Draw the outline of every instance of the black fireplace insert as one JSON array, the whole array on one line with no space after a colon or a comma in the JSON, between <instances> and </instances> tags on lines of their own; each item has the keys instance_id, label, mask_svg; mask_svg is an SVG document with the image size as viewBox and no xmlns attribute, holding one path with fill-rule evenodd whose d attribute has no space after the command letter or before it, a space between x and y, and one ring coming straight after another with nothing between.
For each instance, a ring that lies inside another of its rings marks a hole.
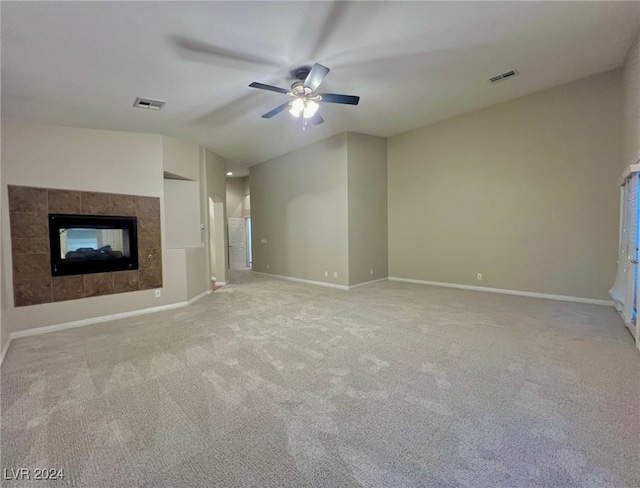
<instances>
[{"instance_id":1,"label":"black fireplace insert","mask_svg":"<svg viewBox=\"0 0 640 488\"><path fill-rule=\"evenodd\" d=\"M132 216L105 216L87 215L49 214L49 229L51 264L52 276L59 276L129 270L138 269L137 229L137 218Z\"/></svg>"}]
</instances>

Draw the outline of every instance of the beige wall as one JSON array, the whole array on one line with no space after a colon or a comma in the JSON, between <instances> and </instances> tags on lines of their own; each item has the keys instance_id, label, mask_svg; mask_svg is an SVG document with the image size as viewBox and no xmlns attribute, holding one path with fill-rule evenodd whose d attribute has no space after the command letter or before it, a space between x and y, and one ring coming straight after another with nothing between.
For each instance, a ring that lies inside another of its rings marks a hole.
<instances>
[{"instance_id":1,"label":"beige wall","mask_svg":"<svg viewBox=\"0 0 640 488\"><path fill-rule=\"evenodd\" d=\"M226 183L227 218L243 218L244 214L243 208L244 200L244 178L227 178Z\"/></svg>"},{"instance_id":2,"label":"beige wall","mask_svg":"<svg viewBox=\"0 0 640 488\"><path fill-rule=\"evenodd\" d=\"M635 164L640 157L640 31L627 55L623 71L624 107L624 120L625 124L624 141L624 158L622 162L624 168L630 164Z\"/></svg>"},{"instance_id":3,"label":"beige wall","mask_svg":"<svg viewBox=\"0 0 640 488\"><path fill-rule=\"evenodd\" d=\"M205 184L205 191L206 199L203 214L207 216L206 223L206 239L210 247L214 248L213 259L210 258L207 252L208 266L210 277L214 277L217 282L228 282L228 256L227 252L228 240L226 229L226 195L225 160L210 150L201 148L201 177ZM215 218L209 215L209 199L214 207Z\"/></svg>"},{"instance_id":4,"label":"beige wall","mask_svg":"<svg viewBox=\"0 0 640 488\"><path fill-rule=\"evenodd\" d=\"M170 252L166 248L163 168L167 168L163 160L163 137L156 135L61 127L12 124L3 121L1 146L2 166L2 250L5 269L11 269L11 254L7 191L7 184L41 187L128 194L160 197L163 226L163 283L162 296L155 299L154 290L148 290L62 302L14 308L12 297L12 273L2 273L2 292L6 307L2 319L2 342L7 341L9 333L35 328L182 302L209 288L203 248L192 251L181 249ZM190 157L185 160L199 172L199 159ZM219 177L212 173L212 183ZM194 273L194 269L202 269L202 273ZM193 176L190 169L185 174Z\"/></svg>"},{"instance_id":5,"label":"beige wall","mask_svg":"<svg viewBox=\"0 0 640 488\"><path fill-rule=\"evenodd\" d=\"M211 288L206 266L206 256L207 250L203 247L185 249L185 267L187 280L186 281L186 299L189 300L203 293Z\"/></svg>"},{"instance_id":6,"label":"beige wall","mask_svg":"<svg viewBox=\"0 0 640 488\"><path fill-rule=\"evenodd\" d=\"M164 136L162 136L162 163L164 172L190 180L165 179L163 183L164 209L163 223L169 268L176 277L175 281L165 281L165 292L173 300L179 302L185 301L210 290L208 267L208 250L205 246L206 242L206 231L200 227L204 221L202 215L205 197L202 191L205 186L201 172L201 150L199 146Z\"/></svg>"},{"instance_id":7,"label":"beige wall","mask_svg":"<svg viewBox=\"0 0 640 488\"><path fill-rule=\"evenodd\" d=\"M251 216L250 188L250 180L249 176L243 178L243 214L246 218Z\"/></svg>"},{"instance_id":8,"label":"beige wall","mask_svg":"<svg viewBox=\"0 0 640 488\"><path fill-rule=\"evenodd\" d=\"M347 170L346 134L341 134L292 152L250 168L253 236L253 270L315 281L343 285L348 285ZM262 243L261 239L267 239L267 244ZM337 278L332 277L334 272L338 274ZM326 270L329 276L324 276Z\"/></svg>"},{"instance_id":9,"label":"beige wall","mask_svg":"<svg viewBox=\"0 0 640 488\"><path fill-rule=\"evenodd\" d=\"M243 195L245 195L245 196L250 194L250 180L249 176L246 176L242 178L243 184Z\"/></svg>"},{"instance_id":10,"label":"beige wall","mask_svg":"<svg viewBox=\"0 0 640 488\"><path fill-rule=\"evenodd\" d=\"M199 146L168 137L164 136L162 138L163 170L168 173L195 181L199 179Z\"/></svg>"},{"instance_id":11,"label":"beige wall","mask_svg":"<svg viewBox=\"0 0 640 488\"><path fill-rule=\"evenodd\" d=\"M200 211L201 204L199 182L179 180L164 179L164 197L166 246L168 249L201 247L202 241Z\"/></svg>"},{"instance_id":12,"label":"beige wall","mask_svg":"<svg viewBox=\"0 0 640 488\"><path fill-rule=\"evenodd\" d=\"M390 138L388 142L389 276L403 278L598 299L609 299L607 291L613 282L616 268L619 198L617 182L622 154L622 101L621 72L616 70L534 94ZM483 273L483 281L476 280L476 273Z\"/></svg>"},{"instance_id":13,"label":"beige wall","mask_svg":"<svg viewBox=\"0 0 640 488\"><path fill-rule=\"evenodd\" d=\"M387 239L387 142L385 138L347 132L348 175L348 225L349 247L349 281L350 285L387 277L387 262L388 258Z\"/></svg>"}]
</instances>

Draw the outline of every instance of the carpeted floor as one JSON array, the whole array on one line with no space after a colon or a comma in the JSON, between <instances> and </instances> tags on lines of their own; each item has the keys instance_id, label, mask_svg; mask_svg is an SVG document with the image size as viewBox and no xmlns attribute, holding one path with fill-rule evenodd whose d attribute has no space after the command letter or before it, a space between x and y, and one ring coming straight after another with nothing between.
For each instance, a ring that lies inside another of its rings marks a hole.
<instances>
[{"instance_id":1,"label":"carpeted floor","mask_svg":"<svg viewBox=\"0 0 640 488\"><path fill-rule=\"evenodd\" d=\"M187 308L15 340L2 366L1 468L48 468L64 468L62 481L4 481L4 486L163 487L554 487L640 487L640 354L612 308L390 282L383 282L347 292L274 279L245 271L232 274L230 284Z\"/></svg>"}]
</instances>

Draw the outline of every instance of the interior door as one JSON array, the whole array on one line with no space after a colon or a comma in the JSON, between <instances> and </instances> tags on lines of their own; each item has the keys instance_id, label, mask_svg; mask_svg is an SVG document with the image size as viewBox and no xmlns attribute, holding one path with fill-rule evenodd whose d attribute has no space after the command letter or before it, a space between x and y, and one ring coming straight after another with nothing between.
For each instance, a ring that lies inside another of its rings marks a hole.
<instances>
[{"instance_id":1,"label":"interior door","mask_svg":"<svg viewBox=\"0 0 640 488\"><path fill-rule=\"evenodd\" d=\"M246 241L245 218L229 218L228 226L229 238L229 261L231 269L238 269L247 267Z\"/></svg>"}]
</instances>

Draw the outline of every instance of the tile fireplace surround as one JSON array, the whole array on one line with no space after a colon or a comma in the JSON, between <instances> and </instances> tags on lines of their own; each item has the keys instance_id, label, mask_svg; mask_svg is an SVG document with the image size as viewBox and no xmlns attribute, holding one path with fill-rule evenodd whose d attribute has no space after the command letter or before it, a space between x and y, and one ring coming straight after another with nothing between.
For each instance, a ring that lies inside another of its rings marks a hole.
<instances>
[{"instance_id":1,"label":"tile fireplace surround","mask_svg":"<svg viewBox=\"0 0 640 488\"><path fill-rule=\"evenodd\" d=\"M160 198L128 195L40 188L8 185L12 251L14 304L18 307L162 287ZM139 269L133 270L52 277L51 272L48 220L48 213L117 216L136 216L137 222Z\"/></svg>"}]
</instances>

